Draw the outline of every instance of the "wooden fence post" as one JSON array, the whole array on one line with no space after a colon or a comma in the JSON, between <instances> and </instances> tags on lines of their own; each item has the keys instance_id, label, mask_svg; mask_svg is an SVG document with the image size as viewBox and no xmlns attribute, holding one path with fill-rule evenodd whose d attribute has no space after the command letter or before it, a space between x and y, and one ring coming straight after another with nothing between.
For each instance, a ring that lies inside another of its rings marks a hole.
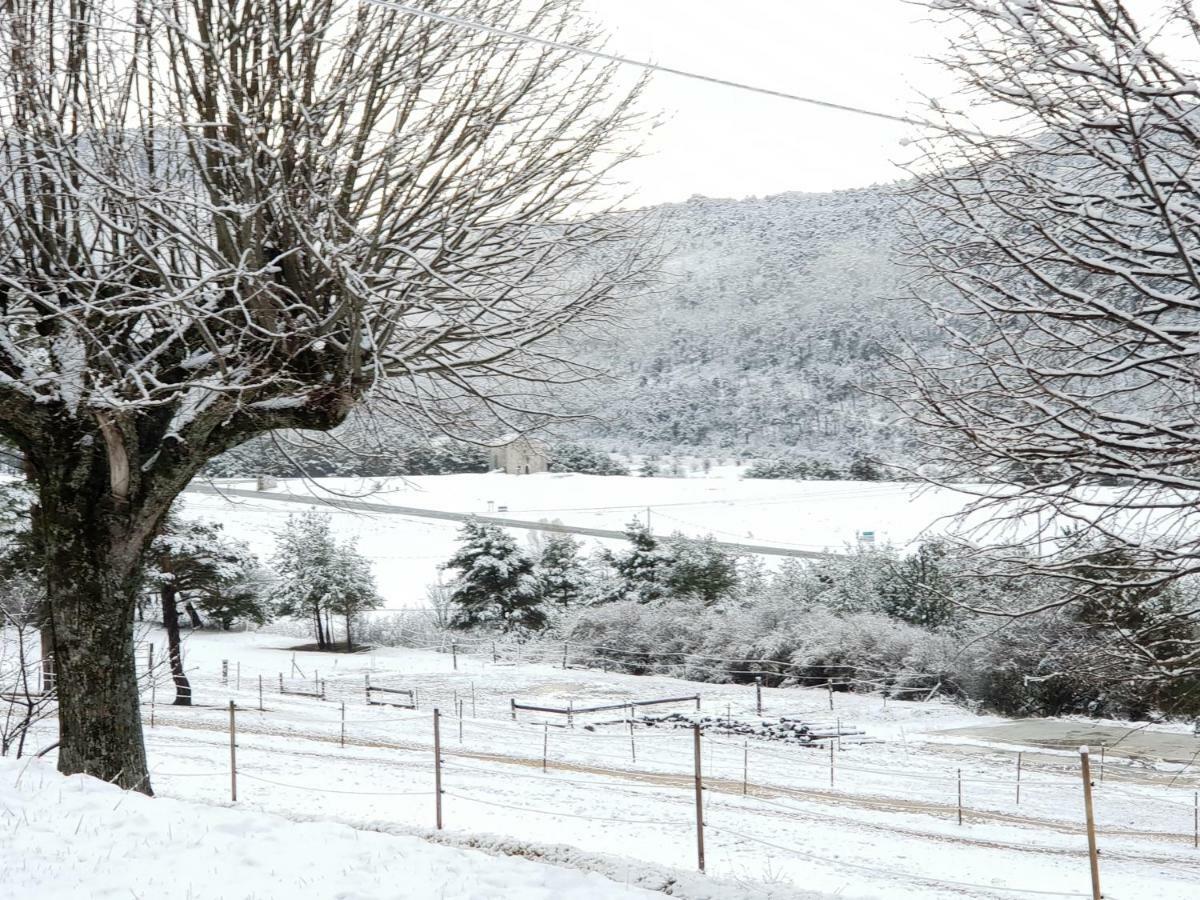
<instances>
[{"instance_id":1,"label":"wooden fence post","mask_svg":"<svg viewBox=\"0 0 1200 900\"><path fill-rule=\"evenodd\" d=\"M762 696L762 676L756 676L755 680L756 684L756 712L760 717L763 713Z\"/></svg>"},{"instance_id":2,"label":"wooden fence post","mask_svg":"<svg viewBox=\"0 0 1200 900\"><path fill-rule=\"evenodd\" d=\"M564 643L563 648L563 654L562 667L565 671L568 667L568 643Z\"/></svg>"},{"instance_id":3,"label":"wooden fence post","mask_svg":"<svg viewBox=\"0 0 1200 900\"><path fill-rule=\"evenodd\" d=\"M697 838L698 867L701 872L705 871L703 804L702 794L703 790L701 764L701 743L700 728L698 724L693 724L694 742L694 770Z\"/></svg>"},{"instance_id":4,"label":"wooden fence post","mask_svg":"<svg viewBox=\"0 0 1200 900\"><path fill-rule=\"evenodd\" d=\"M365 699L368 705L370 704L370 692L371 688L370 683L370 673L368 672L364 674Z\"/></svg>"},{"instance_id":5,"label":"wooden fence post","mask_svg":"<svg viewBox=\"0 0 1200 900\"><path fill-rule=\"evenodd\" d=\"M834 788L835 778L834 743L831 739L829 743L830 759L830 787Z\"/></svg>"},{"instance_id":6,"label":"wooden fence post","mask_svg":"<svg viewBox=\"0 0 1200 900\"><path fill-rule=\"evenodd\" d=\"M744 740L743 761L743 796L746 796L748 792L748 740Z\"/></svg>"},{"instance_id":7,"label":"wooden fence post","mask_svg":"<svg viewBox=\"0 0 1200 900\"><path fill-rule=\"evenodd\" d=\"M630 713L629 726L631 750L631 759L633 763L636 763L636 750L635 739L634 716L634 708L632 704L630 706Z\"/></svg>"},{"instance_id":8,"label":"wooden fence post","mask_svg":"<svg viewBox=\"0 0 1200 900\"><path fill-rule=\"evenodd\" d=\"M496 649L496 645L493 640L491 644L492 650L493 664L496 664L498 660Z\"/></svg>"},{"instance_id":9,"label":"wooden fence post","mask_svg":"<svg viewBox=\"0 0 1200 900\"><path fill-rule=\"evenodd\" d=\"M961 826L963 821L962 808L962 786L961 767L957 771L957 817L958 825Z\"/></svg>"},{"instance_id":10,"label":"wooden fence post","mask_svg":"<svg viewBox=\"0 0 1200 900\"><path fill-rule=\"evenodd\" d=\"M1101 749L1100 776L1099 780L1102 784L1104 782L1105 772L1106 744L1102 742Z\"/></svg>"},{"instance_id":11,"label":"wooden fence post","mask_svg":"<svg viewBox=\"0 0 1200 900\"><path fill-rule=\"evenodd\" d=\"M223 659L221 663L221 673L222 683L227 685L228 681L228 659Z\"/></svg>"},{"instance_id":12,"label":"wooden fence post","mask_svg":"<svg viewBox=\"0 0 1200 900\"><path fill-rule=\"evenodd\" d=\"M150 725L153 729L155 725L155 704L156 682L152 680L151 683L151 708Z\"/></svg>"},{"instance_id":13,"label":"wooden fence post","mask_svg":"<svg viewBox=\"0 0 1200 900\"><path fill-rule=\"evenodd\" d=\"M457 657L457 646L456 642L452 642L452 650L453 670L456 671L458 670Z\"/></svg>"},{"instance_id":14,"label":"wooden fence post","mask_svg":"<svg viewBox=\"0 0 1200 900\"><path fill-rule=\"evenodd\" d=\"M344 699L341 703L341 716L340 739L340 747L344 749L345 745L345 703Z\"/></svg>"},{"instance_id":15,"label":"wooden fence post","mask_svg":"<svg viewBox=\"0 0 1200 900\"><path fill-rule=\"evenodd\" d=\"M435 766L435 796L436 826L437 830L442 830L443 825L442 812L442 787L440 741L440 716L438 708L433 709L433 735Z\"/></svg>"},{"instance_id":16,"label":"wooden fence post","mask_svg":"<svg viewBox=\"0 0 1200 900\"><path fill-rule=\"evenodd\" d=\"M154 668L154 647L153 643L149 643L147 648L148 654L148 660L147 665L149 673L153 674Z\"/></svg>"},{"instance_id":17,"label":"wooden fence post","mask_svg":"<svg viewBox=\"0 0 1200 900\"><path fill-rule=\"evenodd\" d=\"M1018 750L1017 759L1016 790L1016 805L1019 806L1020 802L1022 766L1022 752Z\"/></svg>"},{"instance_id":18,"label":"wooden fence post","mask_svg":"<svg viewBox=\"0 0 1200 900\"><path fill-rule=\"evenodd\" d=\"M458 704L458 735L460 744L463 744L463 713L464 701L459 699Z\"/></svg>"},{"instance_id":19,"label":"wooden fence post","mask_svg":"<svg viewBox=\"0 0 1200 900\"><path fill-rule=\"evenodd\" d=\"M282 673L279 673L279 691L281 695L284 692L283 677Z\"/></svg>"},{"instance_id":20,"label":"wooden fence post","mask_svg":"<svg viewBox=\"0 0 1200 900\"><path fill-rule=\"evenodd\" d=\"M832 711L834 708L834 701L832 687L832 681L827 678L827 685L829 708ZM885 703L886 701L886 694L885 696Z\"/></svg>"},{"instance_id":21,"label":"wooden fence post","mask_svg":"<svg viewBox=\"0 0 1200 900\"><path fill-rule=\"evenodd\" d=\"M237 776L236 753L236 737L235 704L233 700L229 700L229 707L230 762L231 792L231 801L236 803L237 797Z\"/></svg>"},{"instance_id":22,"label":"wooden fence post","mask_svg":"<svg viewBox=\"0 0 1200 900\"><path fill-rule=\"evenodd\" d=\"M1083 781L1087 837L1088 837L1089 857L1093 900L1102 900L1099 872L1092 795L1092 785L1090 769L1089 750L1088 745L1084 745L1080 747L1081 767L1081 773Z\"/></svg>"},{"instance_id":23,"label":"wooden fence post","mask_svg":"<svg viewBox=\"0 0 1200 900\"><path fill-rule=\"evenodd\" d=\"M516 709L515 698L510 698L511 716L515 722L517 718Z\"/></svg>"}]
</instances>

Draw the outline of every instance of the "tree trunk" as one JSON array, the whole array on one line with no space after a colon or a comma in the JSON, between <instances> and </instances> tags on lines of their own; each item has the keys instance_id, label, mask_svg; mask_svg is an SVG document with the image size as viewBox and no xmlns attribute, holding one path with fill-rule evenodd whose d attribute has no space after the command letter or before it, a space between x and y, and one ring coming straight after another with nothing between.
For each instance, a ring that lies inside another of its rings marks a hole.
<instances>
[{"instance_id":1,"label":"tree trunk","mask_svg":"<svg viewBox=\"0 0 1200 900\"><path fill-rule=\"evenodd\" d=\"M169 661L176 691L176 696L173 705L191 706L192 697L190 683L186 676L182 660L179 620L176 591L172 585L164 585L161 591L164 626L167 632Z\"/></svg>"},{"instance_id":2,"label":"tree trunk","mask_svg":"<svg viewBox=\"0 0 1200 900\"><path fill-rule=\"evenodd\" d=\"M351 613L347 612L345 615L346 629L346 646L348 654L353 651L351 636Z\"/></svg>"},{"instance_id":3,"label":"tree trunk","mask_svg":"<svg viewBox=\"0 0 1200 900\"><path fill-rule=\"evenodd\" d=\"M35 529L45 554L53 663L57 690L60 733L58 769L65 774L83 773L141 792L152 794L144 748L135 663L133 625L141 558L146 538L124 535L105 480L60 470L40 473L39 502L35 510Z\"/></svg>"},{"instance_id":4,"label":"tree trunk","mask_svg":"<svg viewBox=\"0 0 1200 900\"><path fill-rule=\"evenodd\" d=\"M323 626L320 607L318 605L316 612L316 619L317 639L318 649L321 650L325 649L327 645L325 633Z\"/></svg>"},{"instance_id":5,"label":"tree trunk","mask_svg":"<svg viewBox=\"0 0 1200 900\"><path fill-rule=\"evenodd\" d=\"M194 605L189 601L185 601L184 606L187 613L190 619L192 629L198 629L203 628L203 622Z\"/></svg>"}]
</instances>

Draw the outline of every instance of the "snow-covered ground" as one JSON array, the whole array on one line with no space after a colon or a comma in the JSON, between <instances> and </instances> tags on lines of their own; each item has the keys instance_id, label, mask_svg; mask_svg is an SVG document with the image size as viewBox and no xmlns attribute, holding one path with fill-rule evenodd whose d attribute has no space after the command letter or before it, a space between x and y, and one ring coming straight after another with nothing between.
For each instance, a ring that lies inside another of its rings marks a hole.
<instances>
[{"instance_id":1,"label":"snow-covered ground","mask_svg":"<svg viewBox=\"0 0 1200 900\"><path fill-rule=\"evenodd\" d=\"M577 717L571 729L561 717L511 711L510 701L541 706L587 705L701 693L702 713L754 721L754 689L492 660L490 653L452 655L424 650L383 649L354 656L291 652L293 641L277 635L198 633L188 639L186 654L201 705L190 709L165 706L170 688L159 672L153 712L144 710L155 789L159 796L226 807L230 804L228 701L238 703L238 808L396 835L434 834L433 706L440 708L445 829L435 835L443 843L547 860L608 876L615 897L623 884L664 889L679 897L830 897L891 899L1090 896L1078 753L1071 749L992 742L980 727L1005 723L940 702L900 703L872 696L835 694L798 688L764 690L765 716L802 716L821 726L863 733L815 748L705 734L701 741L707 878L694 874L697 865L693 740L690 731L634 726L619 712ZM1196 780L1189 767L1124 756L1120 745L1109 747L1103 781L1096 780L1096 804L1105 897L1118 900L1191 900L1200 881L1200 852L1193 848ZM418 690L418 710L366 705L365 678L374 685ZM238 858L268 869L248 832L228 824L241 842ZM280 675L290 691L324 680L326 700L278 691ZM476 891L478 897L542 897L521 887ZM336 871L341 844L331 839L324 853ZM146 893L139 896L224 896L219 893ZM1023 751L1019 805L1016 792L1017 751ZM150 632L159 661L163 658L161 632ZM57 834L81 821L68 813ZM341 896L318 889L291 896ZM220 679L222 659L229 662L229 684ZM53 740L50 725L34 744ZM263 711L259 711L259 676L263 676ZM962 825L957 802L961 771ZM968 736L950 730L977 726Z\"/></svg>"},{"instance_id":2,"label":"snow-covered ground","mask_svg":"<svg viewBox=\"0 0 1200 900\"><path fill-rule=\"evenodd\" d=\"M96 900L100 898L229 898L235 900L314 898L518 898L530 900L652 898L652 892L616 883L600 875L514 858L500 858L475 851L431 845L413 837L359 830L332 823L298 823L279 816L164 799L153 800L83 776L62 777L47 763L0 760L0 806L7 814L3 852L0 856L0 882L5 898Z\"/></svg>"},{"instance_id":3,"label":"snow-covered ground","mask_svg":"<svg viewBox=\"0 0 1200 900\"><path fill-rule=\"evenodd\" d=\"M966 502L961 494L908 483L808 482L741 479L736 467L719 467L707 474L683 478L606 477L569 474L508 475L499 473L416 477L405 479L328 479L284 481L258 498L186 493L183 500L186 515L222 522L228 532L243 539L264 559L274 551L274 533L288 514L303 511L303 506L270 498L285 494L319 498L341 536L357 538L360 551L373 562L381 592L390 608L425 606L424 588L438 580L438 565L452 556L458 525L453 522L358 511L337 507L339 499L363 499L372 503L499 516L533 522L554 521L581 527L620 530L635 516L645 523L647 511L655 534L675 533L793 549L839 552L856 545L860 532L875 532L875 542L903 547L929 530L935 531ZM252 482L220 482L239 489L253 488Z\"/></svg>"}]
</instances>

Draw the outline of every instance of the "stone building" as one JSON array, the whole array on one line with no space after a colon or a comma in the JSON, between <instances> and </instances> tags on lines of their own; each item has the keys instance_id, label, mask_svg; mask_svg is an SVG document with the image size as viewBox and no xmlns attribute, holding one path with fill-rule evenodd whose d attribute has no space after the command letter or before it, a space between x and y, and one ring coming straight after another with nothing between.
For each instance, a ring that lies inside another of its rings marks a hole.
<instances>
[{"instance_id":1,"label":"stone building","mask_svg":"<svg viewBox=\"0 0 1200 900\"><path fill-rule=\"evenodd\" d=\"M510 474L529 474L546 472L548 468L548 451L546 446L539 441L522 436L517 436L504 445L488 449L489 470L500 471Z\"/></svg>"}]
</instances>

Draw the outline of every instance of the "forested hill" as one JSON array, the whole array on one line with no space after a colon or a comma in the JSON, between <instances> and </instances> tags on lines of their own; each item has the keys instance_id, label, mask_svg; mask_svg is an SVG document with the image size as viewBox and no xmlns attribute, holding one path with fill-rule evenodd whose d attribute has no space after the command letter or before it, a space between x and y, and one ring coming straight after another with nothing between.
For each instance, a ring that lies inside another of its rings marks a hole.
<instances>
[{"instance_id":1,"label":"forested hill","mask_svg":"<svg viewBox=\"0 0 1200 900\"><path fill-rule=\"evenodd\" d=\"M857 449L894 455L903 445L904 428L893 424L894 411L860 392L859 387L886 374L880 351L907 337L922 343L933 338L917 315L897 297L900 272L890 260L895 237L894 198L886 187L821 194L794 193L740 201L699 198L659 208L663 237L669 249L661 293L635 311L633 321L608 344L588 352L616 377L600 389L594 409L603 420L589 427L588 436L614 448L657 450L693 448L759 455L793 454L843 458Z\"/></svg>"}]
</instances>

